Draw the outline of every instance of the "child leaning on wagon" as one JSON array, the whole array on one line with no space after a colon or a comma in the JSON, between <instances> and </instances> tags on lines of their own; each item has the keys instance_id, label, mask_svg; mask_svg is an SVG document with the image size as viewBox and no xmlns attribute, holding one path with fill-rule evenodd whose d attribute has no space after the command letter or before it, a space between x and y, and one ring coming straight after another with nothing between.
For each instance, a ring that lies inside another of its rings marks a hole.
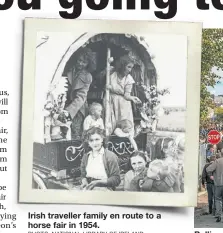
<instances>
[{"instance_id":1,"label":"child leaning on wagon","mask_svg":"<svg viewBox=\"0 0 223 233\"><path fill-rule=\"evenodd\" d=\"M131 121L130 121L126 119L119 121L116 126L116 129L114 130L114 134L119 137L123 137L124 139L124 137L128 138L131 144L135 151L139 150L138 149L137 145L134 139L134 127Z\"/></svg>"},{"instance_id":2,"label":"child leaning on wagon","mask_svg":"<svg viewBox=\"0 0 223 233\"><path fill-rule=\"evenodd\" d=\"M104 129L104 124L103 120L101 116L102 116L102 111L103 109L101 104L99 103L94 102L90 105L89 109L89 113L90 113L85 119L83 125L83 129L84 131L88 130L93 127L98 127L96 128Z\"/></svg>"}]
</instances>

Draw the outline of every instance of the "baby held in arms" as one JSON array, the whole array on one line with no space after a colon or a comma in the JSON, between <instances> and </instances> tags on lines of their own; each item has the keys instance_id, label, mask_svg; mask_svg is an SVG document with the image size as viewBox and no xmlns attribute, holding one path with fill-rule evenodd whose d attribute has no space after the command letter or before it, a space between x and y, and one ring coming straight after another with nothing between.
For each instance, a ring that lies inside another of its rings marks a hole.
<instances>
[{"instance_id":1,"label":"baby held in arms","mask_svg":"<svg viewBox=\"0 0 223 233\"><path fill-rule=\"evenodd\" d=\"M116 126L116 129L114 130L114 134L119 137L123 137L128 138L131 144L135 151L139 150L138 149L137 145L134 139L134 127L131 121L130 121L126 119L119 121Z\"/></svg>"},{"instance_id":2,"label":"baby held in arms","mask_svg":"<svg viewBox=\"0 0 223 233\"><path fill-rule=\"evenodd\" d=\"M93 127L98 127L96 128L104 129L104 124L103 120L101 116L102 116L102 111L103 109L101 104L94 102L90 105L89 109L89 113L90 113L85 119L83 125L83 130L86 131Z\"/></svg>"}]
</instances>

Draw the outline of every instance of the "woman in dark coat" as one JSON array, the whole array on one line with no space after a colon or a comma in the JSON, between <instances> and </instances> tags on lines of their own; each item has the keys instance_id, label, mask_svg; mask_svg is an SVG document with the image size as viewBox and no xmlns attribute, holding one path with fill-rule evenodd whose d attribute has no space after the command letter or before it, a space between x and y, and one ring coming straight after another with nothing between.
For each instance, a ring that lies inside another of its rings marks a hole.
<instances>
[{"instance_id":1,"label":"woman in dark coat","mask_svg":"<svg viewBox=\"0 0 223 233\"><path fill-rule=\"evenodd\" d=\"M77 60L75 65L69 70L67 74L68 80L68 85L67 100L65 105L65 109L69 112L72 120L71 129L71 138L73 139L80 140L82 135L83 130L82 128L84 119L87 114L87 96L90 86L92 82L92 77L91 73L96 67L96 61L95 54L90 49L84 48L81 54Z\"/></svg>"}]
</instances>

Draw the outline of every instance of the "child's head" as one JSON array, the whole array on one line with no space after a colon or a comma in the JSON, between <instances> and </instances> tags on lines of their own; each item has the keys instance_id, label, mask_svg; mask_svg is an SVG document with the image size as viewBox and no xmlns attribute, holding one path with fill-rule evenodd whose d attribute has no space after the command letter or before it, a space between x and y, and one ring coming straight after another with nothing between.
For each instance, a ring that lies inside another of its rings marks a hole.
<instances>
[{"instance_id":1,"label":"child's head","mask_svg":"<svg viewBox=\"0 0 223 233\"><path fill-rule=\"evenodd\" d=\"M155 160L151 162L147 171L147 177L152 179L159 180L163 179L164 177L168 175L168 166L166 166L166 164L161 160L157 160L159 159Z\"/></svg>"},{"instance_id":2,"label":"child's head","mask_svg":"<svg viewBox=\"0 0 223 233\"><path fill-rule=\"evenodd\" d=\"M126 119L125 119L123 120L122 120L118 122L116 127L121 129L124 133L128 133L132 130L133 126L132 122Z\"/></svg>"},{"instance_id":3,"label":"child's head","mask_svg":"<svg viewBox=\"0 0 223 233\"><path fill-rule=\"evenodd\" d=\"M96 117L96 118L100 118L102 114L102 111L103 109L101 104L94 102L90 105L89 111L91 116L92 115Z\"/></svg>"}]
</instances>

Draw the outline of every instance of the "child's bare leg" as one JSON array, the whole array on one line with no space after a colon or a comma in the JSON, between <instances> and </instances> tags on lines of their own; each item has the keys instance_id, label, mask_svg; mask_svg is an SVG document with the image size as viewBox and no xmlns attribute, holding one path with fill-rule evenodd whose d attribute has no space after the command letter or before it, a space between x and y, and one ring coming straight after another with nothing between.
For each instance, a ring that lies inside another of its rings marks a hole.
<instances>
[{"instance_id":1,"label":"child's bare leg","mask_svg":"<svg viewBox=\"0 0 223 233\"><path fill-rule=\"evenodd\" d=\"M136 152L138 149L137 145L133 137L129 137L130 142L133 147Z\"/></svg>"}]
</instances>

